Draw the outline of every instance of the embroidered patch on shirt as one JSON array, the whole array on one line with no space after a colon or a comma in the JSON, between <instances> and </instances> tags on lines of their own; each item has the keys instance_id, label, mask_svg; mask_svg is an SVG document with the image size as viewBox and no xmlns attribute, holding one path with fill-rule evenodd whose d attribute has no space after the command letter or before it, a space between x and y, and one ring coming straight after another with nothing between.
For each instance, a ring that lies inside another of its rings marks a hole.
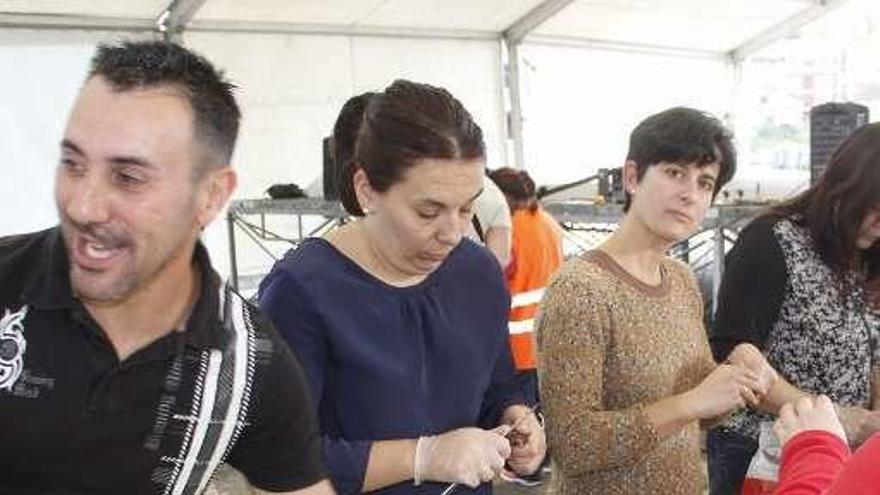
<instances>
[{"instance_id":1,"label":"embroidered patch on shirt","mask_svg":"<svg viewBox=\"0 0 880 495\"><path fill-rule=\"evenodd\" d=\"M21 375L23 369L24 357L27 342L24 336L24 325L23 321L27 313L27 305L16 312L11 312L8 308L0 322L0 390L11 390Z\"/></svg>"}]
</instances>

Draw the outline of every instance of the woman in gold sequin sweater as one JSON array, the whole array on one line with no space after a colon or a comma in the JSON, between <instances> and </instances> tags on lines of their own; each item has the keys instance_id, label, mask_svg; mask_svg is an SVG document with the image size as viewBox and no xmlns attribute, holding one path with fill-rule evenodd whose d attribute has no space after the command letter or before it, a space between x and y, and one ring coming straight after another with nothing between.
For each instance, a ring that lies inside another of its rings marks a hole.
<instances>
[{"instance_id":1,"label":"woman in gold sequin sweater","mask_svg":"<svg viewBox=\"0 0 880 495\"><path fill-rule=\"evenodd\" d=\"M715 365L703 327L701 298L689 267L665 255L672 245L696 232L717 192L734 175L735 156L729 132L712 116L689 108L674 108L646 118L633 131L624 172L627 201L618 230L600 247L566 263L553 281L544 298L537 328L541 392L547 419L547 434L557 467L554 480L557 495L582 494L702 494L705 486L704 470L700 461L699 422L714 419L748 402L756 404L775 379L775 373L756 349L745 343L733 350L726 364Z\"/></svg>"}]
</instances>

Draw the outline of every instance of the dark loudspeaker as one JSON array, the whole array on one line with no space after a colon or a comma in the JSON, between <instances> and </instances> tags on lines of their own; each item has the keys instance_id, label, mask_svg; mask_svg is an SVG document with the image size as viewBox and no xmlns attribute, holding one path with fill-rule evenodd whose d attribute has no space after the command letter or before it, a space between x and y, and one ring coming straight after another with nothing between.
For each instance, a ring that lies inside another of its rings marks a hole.
<instances>
[{"instance_id":1,"label":"dark loudspeaker","mask_svg":"<svg viewBox=\"0 0 880 495\"><path fill-rule=\"evenodd\" d=\"M622 167L611 169L598 168L598 194L604 197L607 203L620 204L625 203L625 197L622 173Z\"/></svg>"},{"instance_id":2,"label":"dark loudspeaker","mask_svg":"<svg viewBox=\"0 0 880 495\"><path fill-rule=\"evenodd\" d=\"M333 143L332 137L327 137L323 139L323 195L326 200L339 200L338 176L333 157Z\"/></svg>"},{"instance_id":3,"label":"dark loudspeaker","mask_svg":"<svg viewBox=\"0 0 880 495\"><path fill-rule=\"evenodd\" d=\"M811 184L815 183L822 175L835 148L856 129L866 124L869 118L869 109L865 106L852 103L827 103L812 108L810 112L810 142L811 164Z\"/></svg>"}]
</instances>

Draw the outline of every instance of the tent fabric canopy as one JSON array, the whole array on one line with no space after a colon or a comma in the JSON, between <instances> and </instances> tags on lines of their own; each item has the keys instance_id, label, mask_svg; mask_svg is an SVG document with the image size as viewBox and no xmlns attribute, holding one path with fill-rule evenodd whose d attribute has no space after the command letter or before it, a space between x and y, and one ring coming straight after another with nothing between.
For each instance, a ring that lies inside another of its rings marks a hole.
<instances>
[{"instance_id":1,"label":"tent fabric canopy","mask_svg":"<svg viewBox=\"0 0 880 495\"><path fill-rule=\"evenodd\" d=\"M672 48L727 52L781 20L794 15L805 9L805 2L797 0L740 0L733 2L710 2L698 0L679 0L658 2L654 0L596 0L574 2L537 29L534 35L592 39L645 46L654 45Z\"/></svg>"},{"instance_id":2,"label":"tent fabric canopy","mask_svg":"<svg viewBox=\"0 0 880 495\"><path fill-rule=\"evenodd\" d=\"M648 49L674 50L740 58L779 38L841 4L843 0L481 0L305 0L290 1L268 0L123 0L97 3L85 0L0 0L0 26L136 29L148 29L170 21L175 28L210 31L276 32L452 38L510 38L510 34L525 34L528 41L562 44L590 44L638 51Z\"/></svg>"},{"instance_id":3,"label":"tent fabric canopy","mask_svg":"<svg viewBox=\"0 0 880 495\"><path fill-rule=\"evenodd\" d=\"M0 182L0 193L13 211L27 211L27 215L8 215L0 220L0 233L23 232L54 225L57 220L51 197L52 168L45 165L57 162L57 141L65 122L65 111L73 101L96 43L124 38L170 38L183 42L221 67L239 87L237 95L245 115L234 161L241 174L237 197L259 197L272 182L292 182L307 185L322 173L321 139L327 135L340 106L351 94L380 89L399 76L448 88L479 120L487 143L487 166L527 166L537 180L550 184L572 180L599 167L615 166L631 124L651 112L673 105L690 105L750 126L764 109L749 105L738 85L749 69L749 56L846 3L869 14L875 0L119 0L110 3L79 0L0 0L0 66L15 68L0 84L0 90L10 96L0 110L0 147L16 158L3 169L9 180ZM224 222L216 222L204 236L220 273L228 273L227 231ZM239 245L240 273L262 273L267 261L262 251ZM827 21L851 9L845 7L822 20ZM282 219L282 226L294 226L294 220ZM877 80L869 74L859 80Z\"/></svg>"},{"instance_id":4,"label":"tent fabric canopy","mask_svg":"<svg viewBox=\"0 0 880 495\"><path fill-rule=\"evenodd\" d=\"M168 0L118 0L110 2L101 2L74 0L42 0L37 2L29 0L0 0L0 14L23 14L36 16L74 16L85 17L89 16L100 17L113 17L137 19L153 19L168 6Z\"/></svg>"}]
</instances>

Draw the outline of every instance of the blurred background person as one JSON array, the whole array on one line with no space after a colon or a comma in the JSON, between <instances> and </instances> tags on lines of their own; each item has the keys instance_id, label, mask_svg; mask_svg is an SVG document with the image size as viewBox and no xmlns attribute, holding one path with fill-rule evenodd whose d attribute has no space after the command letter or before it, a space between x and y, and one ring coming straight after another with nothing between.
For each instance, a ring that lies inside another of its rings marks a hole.
<instances>
[{"instance_id":1,"label":"blurred background person","mask_svg":"<svg viewBox=\"0 0 880 495\"><path fill-rule=\"evenodd\" d=\"M511 305L509 326L512 353L517 371L525 381L533 401L537 402L537 385L536 356L534 338L534 320L537 314L539 303L553 274L561 265L563 261L561 229L555 220L541 208L537 200L535 184L526 171L509 168L501 168L490 172L489 176L503 193L509 206L512 219L512 244L510 261L505 270L507 284L511 297Z\"/></svg>"},{"instance_id":2,"label":"blurred background person","mask_svg":"<svg viewBox=\"0 0 880 495\"><path fill-rule=\"evenodd\" d=\"M471 225L466 231L466 235L472 239L485 245L495 257L502 268L506 268L510 260L512 236L512 222L510 210L504 194L488 176L483 177L483 190L473 203L473 214Z\"/></svg>"},{"instance_id":3,"label":"blurred background person","mask_svg":"<svg viewBox=\"0 0 880 495\"><path fill-rule=\"evenodd\" d=\"M507 286L511 296L511 307L509 317L510 344L518 379L529 395L529 401L539 403L538 390L536 345L534 335L534 321L538 312L539 303L552 276L563 262L562 241L562 229L555 220L541 208L536 193L535 183L526 171L505 167L490 172L489 176L505 196L512 219L512 239L510 260L505 270ZM519 477L508 471L501 473L506 480L529 486L541 483L541 472L531 476Z\"/></svg>"}]
</instances>

